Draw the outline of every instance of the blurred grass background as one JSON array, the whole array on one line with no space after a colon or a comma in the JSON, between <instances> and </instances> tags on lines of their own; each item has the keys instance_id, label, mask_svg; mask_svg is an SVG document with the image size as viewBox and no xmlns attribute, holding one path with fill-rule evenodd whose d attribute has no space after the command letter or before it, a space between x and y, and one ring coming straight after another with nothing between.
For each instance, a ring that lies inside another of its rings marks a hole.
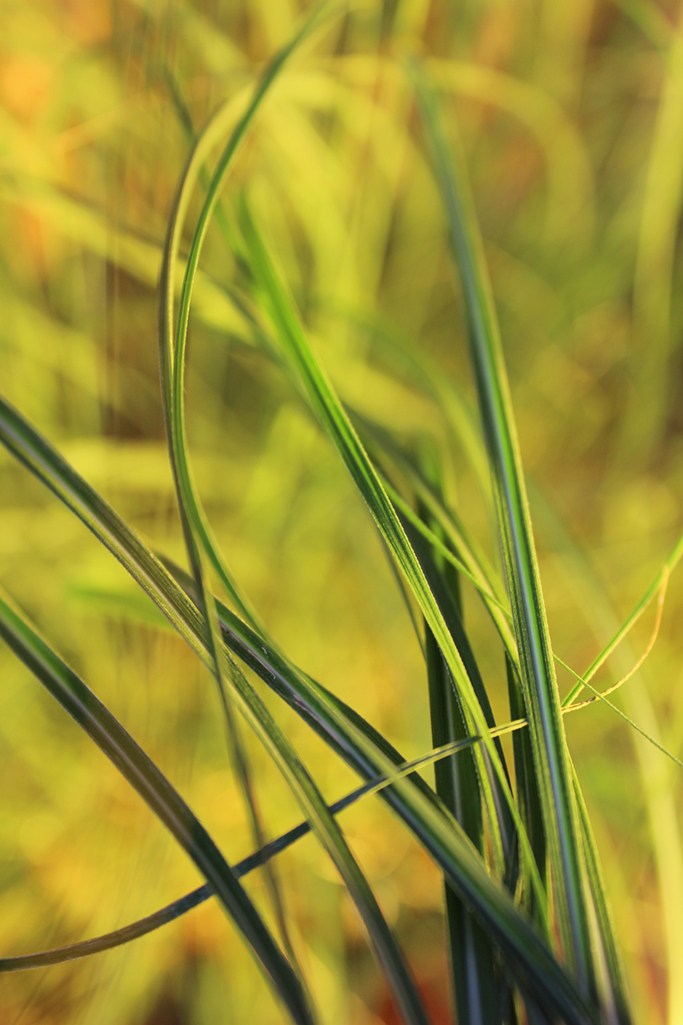
<instances>
[{"instance_id":1,"label":"blurred grass background","mask_svg":"<svg viewBox=\"0 0 683 1025\"><path fill-rule=\"evenodd\" d=\"M449 489L468 525L483 542L488 534L486 496L406 351L415 355L468 402L472 396L460 304L454 297L441 208L421 144L403 58L418 52L460 125L487 246L533 503L554 647L578 672L584 669L657 572L682 527L683 447L679 225L683 176L683 10L678 3L587 0L375 0L354 7L297 56L264 108L228 188L248 188L332 378L354 408L413 442L430 437L450 459ZM167 457L158 382L155 287L166 220L195 127L227 97L239 104L264 62L292 31L301 10L294 0L3 0L0 12L0 367L1 389L155 547L180 559L183 548ZM364 714L410 757L430 748L428 701L416 642L375 531L339 460L276 369L262 357L227 294L235 267L218 230L211 230L193 315L188 397L190 438L201 495L236 575L284 649L303 667ZM141 917L199 883L196 872L115 771L9 653L1 651L0 954L37 950L96 935ZM165 631L118 567L77 522L4 452L0 454L0 578L181 790L233 862L249 852L249 831L230 775L215 689L178 638ZM569 738L593 819L639 1018L649 1022L683 1022L683 863L680 840L680 781L662 758L604 706L568 718ZM209 904L134 944L85 961L0 978L2 1023L270 1024L283 1020L251 960L219 909ZM343 888L310 836L278 859L289 915L324 1022L397 1022ZM345 813L344 828L404 944L438 1025L448 1008L440 880L425 856L374 798ZM675 754L683 748L682 582L673 576L655 650L616 701ZM293 715L277 710L331 800L350 788L352 777ZM252 745L265 821L273 837L299 819L293 801L261 751ZM466 609L496 713L506 720L504 665L493 657L485 615L473 603ZM613 661L616 674L631 667L648 642L651 611Z\"/></svg>"}]
</instances>

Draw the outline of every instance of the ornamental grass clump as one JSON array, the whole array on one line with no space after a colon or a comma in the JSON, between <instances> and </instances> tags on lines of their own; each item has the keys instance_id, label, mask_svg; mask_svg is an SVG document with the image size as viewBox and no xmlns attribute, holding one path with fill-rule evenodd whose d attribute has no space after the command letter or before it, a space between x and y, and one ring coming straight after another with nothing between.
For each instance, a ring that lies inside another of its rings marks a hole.
<instances>
[{"instance_id":1,"label":"ornamental grass clump","mask_svg":"<svg viewBox=\"0 0 683 1025\"><path fill-rule=\"evenodd\" d=\"M8 647L109 759L195 865L205 883L161 909L102 936L0 960L4 973L74 961L132 943L209 901L218 902L252 954L286 1018L302 1025L328 1018L307 978L306 957L277 857L311 833L356 911L394 1006L408 1025L438 1023L383 900L344 833L344 810L360 801L382 800L441 878L444 936L455 1018L461 1025L563 1022L569 1025L626 1025L634 1019L596 842L565 731L566 715L603 703L625 718L609 695L629 679L655 644L668 580L683 552L682 538L634 610L583 674L564 664L553 651L505 356L482 238L455 123L446 116L437 75L413 54L386 61L384 76L410 110L406 138L436 182L461 322L452 326L454 341L466 336L479 424L472 419L464 392L398 330L375 318L364 321L389 365L401 366L424 402L432 404L490 508L488 552L468 527L469 509L453 499L448 447L429 425L374 418L368 404L341 397L324 355L323 328L353 330L364 318L332 292L315 294L291 285L272 237L258 174L252 185L245 160L261 117L280 90L337 88L316 69L307 83L296 62L345 12L327 3L314 8L266 67L254 87L221 105L197 134L187 102L168 71L165 78L190 151L169 213L158 278L158 351L165 432L185 555L152 548L14 404L0 399L0 439L9 453L121 564L145 597L119 595L123 618L139 608L157 629L157 611L213 679L224 734L222 756L228 759L254 852L236 863L161 767L98 696L98 678L83 679L60 654L60 636L44 637L8 592L0 593L0 634ZM389 562L421 655L425 721L432 748L408 759L357 710L309 673L267 627L268 617L251 602L219 543L193 462L188 360L191 331L202 320L220 333L222 317L267 367L315 442L324 441L360 497ZM263 812L258 756L250 733L257 739L299 806L301 823L273 840ZM357 777L355 788L331 804L314 758L300 753L292 713ZM608 687L591 681L649 605L655 607L656 627L644 655ZM487 617L488 649L482 662L481 645L469 622L475 601ZM202 267L205 245L232 269L222 282ZM541 498L534 502L547 532L565 538ZM659 754L681 765L657 739L627 720ZM263 892L255 895L244 878L261 869ZM558 664L572 681L563 699L557 682ZM226 1014L232 1002L229 983L219 1003ZM150 242L137 238L139 266ZM493 679L494 646L500 672Z\"/></svg>"}]
</instances>

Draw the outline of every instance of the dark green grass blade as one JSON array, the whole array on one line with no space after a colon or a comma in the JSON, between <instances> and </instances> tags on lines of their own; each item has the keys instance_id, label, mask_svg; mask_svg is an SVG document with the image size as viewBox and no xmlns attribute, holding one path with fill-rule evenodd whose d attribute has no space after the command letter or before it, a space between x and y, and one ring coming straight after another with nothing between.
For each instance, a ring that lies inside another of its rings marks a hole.
<instances>
[{"instance_id":1,"label":"dark green grass blade","mask_svg":"<svg viewBox=\"0 0 683 1025\"><path fill-rule=\"evenodd\" d=\"M494 966L492 949L479 927L450 885L445 882L445 895L450 961L458 1020L477 1025L491 1025L495 1020L497 981ZM470 751L466 751L435 763L436 793L460 823L478 848L483 854L483 836L480 793L476 767ZM434 746L438 747L464 738L465 727L456 704L448 670L431 631L427 628L425 645L427 661L432 739Z\"/></svg>"},{"instance_id":2,"label":"dark green grass blade","mask_svg":"<svg viewBox=\"0 0 683 1025\"><path fill-rule=\"evenodd\" d=\"M546 945L504 891L490 877L480 857L456 823L450 823L442 811L408 779L392 784L393 806L414 835L446 873L459 894L484 925L491 938L502 950L516 978L537 992L538 1001L570 1025L583 1025L598 1021ZM205 624L196 607L162 565L114 511L6 401L0 398L0 440L35 476L51 489L119 560L206 665L212 667L205 636ZM256 650L253 657L254 667L259 666L264 679L288 693L292 705L336 737L347 758L366 779L382 773L389 775L395 768L381 745L373 742L325 693L285 664L282 675L270 669L280 658L251 630ZM242 623L241 631L249 636L249 628Z\"/></svg>"},{"instance_id":3,"label":"dark green grass blade","mask_svg":"<svg viewBox=\"0 0 683 1025\"><path fill-rule=\"evenodd\" d=\"M38 953L0 959L0 973L47 966L86 956L122 945L142 936L174 920L215 895L208 884L194 890L154 913L125 927L93 939ZM377 777L330 805L329 811L335 815L365 796L380 792L401 776L408 775L412 778L415 769L449 758L459 751L465 751L481 739L469 737L453 743L408 762L401 763L390 777ZM290 846L311 831L309 823L303 822L234 866L232 871L239 879ZM545 1022L550 1019L540 1012L536 1003L532 1001L535 1014L534 1021ZM497 727L497 732L504 731L507 727Z\"/></svg>"},{"instance_id":4,"label":"dark green grass blade","mask_svg":"<svg viewBox=\"0 0 683 1025\"><path fill-rule=\"evenodd\" d=\"M522 670L522 679L547 840L553 872L557 911L565 957L574 969L581 991L595 995L594 969L591 955L587 894L584 886L581 838L547 621L537 564L522 467L498 328L480 237L461 169L456 168L441 126L435 101L416 73L420 106L448 218L451 240L463 286L469 324L470 345L481 414L492 473L497 512Z\"/></svg>"},{"instance_id":5,"label":"dark green grass blade","mask_svg":"<svg viewBox=\"0 0 683 1025\"><path fill-rule=\"evenodd\" d=\"M513 741L513 749L518 801L523 815L538 868L544 881L546 874L546 848L544 824L537 783L530 738L527 730L514 732ZM518 677L506 655L509 703L511 719L525 718L526 712ZM532 917L535 915L535 895L528 887L523 895L524 903Z\"/></svg>"},{"instance_id":6,"label":"dark green grass blade","mask_svg":"<svg viewBox=\"0 0 683 1025\"><path fill-rule=\"evenodd\" d=\"M491 1025L500 1020L500 977L493 948L478 924L446 881L445 898L451 968L456 1002L457 1020L475 1025ZM402 522L460 653L490 727L494 725L492 710L464 626L459 574L441 549L427 551L423 538L415 536L409 524ZM467 750L435 763L436 792L481 853L485 853L481 792L484 781L480 780L472 750ZM426 650L432 742L436 748L468 738L467 726L441 652L431 631L426 624ZM501 794L496 804L507 864L512 840L511 821ZM428 448L423 451L421 460L436 489L440 491L441 472L437 454ZM489 772L487 781L493 794L497 790L495 774ZM429 521L429 513L421 507L422 519ZM505 766L502 748L498 748L501 762Z\"/></svg>"},{"instance_id":7,"label":"dark green grass blade","mask_svg":"<svg viewBox=\"0 0 683 1025\"><path fill-rule=\"evenodd\" d=\"M129 943L171 922L213 897L215 893L209 884L205 884L153 913L129 925L92 939L42 952L0 959L0 973L43 967L88 956ZM277 854L286 849L311 831L309 823L303 822L233 866L232 871L237 879L266 864ZM371 783L356 789L330 806L329 811L335 815L374 790Z\"/></svg>"},{"instance_id":8,"label":"dark green grass blade","mask_svg":"<svg viewBox=\"0 0 683 1025\"><path fill-rule=\"evenodd\" d=\"M201 871L252 948L295 1022L310 1025L313 1021L299 979L279 950L268 929L227 863L207 832L172 786L144 752L82 681L51 649L38 635L9 599L0 592L0 634L15 653L102 750L168 829Z\"/></svg>"},{"instance_id":9,"label":"dark green grass blade","mask_svg":"<svg viewBox=\"0 0 683 1025\"><path fill-rule=\"evenodd\" d=\"M88 956L129 943L175 920L214 896L214 891L207 883L153 913L129 925L89 940L82 941L62 947L36 953L0 958L0 973L18 971L48 966ZM311 828L309 822L302 822L233 866L232 872L239 879L270 860L310 832ZM356 803L359 799L374 793L381 793L384 787L390 785L390 780L385 777L380 777L352 791L329 806L330 812L335 815ZM410 763L416 767L429 764L432 758L450 758L456 751L451 750L438 756L436 752ZM461 751L467 750L479 738L468 738L459 742ZM409 774L408 763L401 762L397 752L397 765Z\"/></svg>"},{"instance_id":10,"label":"dark green grass blade","mask_svg":"<svg viewBox=\"0 0 683 1025\"><path fill-rule=\"evenodd\" d=\"M453 509L447 507L410 456L397 445L387 432L363 419L356 417L355 421L361 430L364 441L378 467L378 472L388 493L403 514L408 515L405 501L399 501L400 497L380 467L386 459L404 478L417 499L428 510L430 517L443 533L447 545L462 563L467 576L475 585L499 634L508 656L519 672L519 661L516 642L511 626L512 616L509 610L504 585L484 554L458 517Z\"/></svg>"}]
</instances>

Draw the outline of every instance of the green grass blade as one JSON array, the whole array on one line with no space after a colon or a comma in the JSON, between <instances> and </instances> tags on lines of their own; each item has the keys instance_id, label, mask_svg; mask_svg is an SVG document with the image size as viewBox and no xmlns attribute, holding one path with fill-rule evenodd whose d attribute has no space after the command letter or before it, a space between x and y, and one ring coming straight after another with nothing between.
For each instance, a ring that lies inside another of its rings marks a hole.
<instances>
[{"instance_id":1,"label":"green grass blade","mask_svg":"<svg viewBox=\"0 0 683 1025\"><path fill-rule=\"evenodd\" d=\"M195 186L222 125L222 110L217 113L197 139L185 168L170 216L161 269L159 289L159 346L162 396L170 452L181 510L222 584L244 616L259 629L264 629L250 603L239 587L222 554L203 509L191 472L185 429L184 406L185 393L184 380L185 350L193 290L204 240L224 181L262 103L289 59L314 28L322 22L331 5L327 2L316 6L299 30L268 64L257 85L246 109L231 132L211 179L192 239L183 277L177 320L174 313L174 289L182 231L188 207ZM199 556L191 554L193 569L199 573ZM186 541L191 548L195 545L186 528Z\"/></svg>"},{"instance_id":2,"label":"green grass blade","mask_svg":"<svg viewBox=\"0 0 683 1025\"><path fill-rule=\"evenodd\" d=\"M237 583L213 534L192 476L186 432L185 404L185 355L191 298L203 241L213 211L217 214L223 233L229 235L229 223L218 203L219 189L264 99L288 60L320 18L323 6L316 8L301 29L267 66L244 113L231 133L213 178L208 180L203 161L203 137L196 141L187 166L182 176L168 226L161 267L159 295L159 346L163 402L169 450L187 550L208 630L208 636L227 729L231 761L243 795L255 845L263 846L265 836L256 800L247 753L225 684L224 671L235 672L233 664L222 657L220 634L213 598L206 583L206 561L214 567L224 588L251 624L265 633L262 622ZM185 213L198 175L207 185L207 196L191 243L181 291L178 323L174 326L174 288L179 263L178 252ZM286 922L283 902L273 868L269 863L266 867L266 883L288 958L298 967ZM173 95L186 127L192 133L188 112L170 77ZM209 135L211 125L202 135Z\"/></svg>"},{"instance_id":3,"label":"green grass blade","mask_svg":"<svg viewBox=\"0 0 683 1025\"><path fill-rule=\"evenodd\" d=\"M486 811L489 830L493 831L503 855L503 862L499 867L501 878L506 876L512 844L513 822L497 777L491 766L487 755L483 754L481 758L470 759L475 775L457 786L459 791L472 796L473 805L469 812L463 808L463 818L457 816L477 847L483 852L483 823L481 819L480 799ZM459 612L459 597L455 598L442 567L438 567L423 539L400 517L403 526L468 674L488 726L492 731L495 721L487 693ZM441 714L452 718L447 734L454 728L457 736L468 736L467 719L445 662L441 667L434 663L433 645L436 643L427 625L426 633L432 637L432 648L427 647L430 706L435 699ZM510 784L502 746L494 737L494 743L509 788ZM449 689L450 695L439 700L434 689L439 687L439 681ZM434 742L438 745L454 738L448 736ZM468 776L467 770L463 765L463 772Z\"/></svg>"},{"instance_id":4,"label":"green grass blade","mask_svg":"<svg viewBox=\"0 0 683 1025\"><path fill-rule=\"evenodd\" d=\"M500 1019L502 1010L500 976L493 948L479 926L446 881L445 898L451 968L456 1000L457 1020L479 1025L491 1025ZM403 525L464 662L490 727L495 726L492 711L464 626L459 573L446 556L448 549L441 543L434 549L437 536L433 533L432 552L426 551L423 539L411 535L411 526L403 520ZM482 854L486 853L482 814L482 794L486 786L492 798L497 788L495 774L489 772L487 780L479 779L477 762L471 749L436 762L434 768L437 793ZM427 624L425 630L432 741L435 748L464 739L469 735L444 658ZM504 840L506 864L510 863L512 843L511 821L502 795L496 794L499 829ZM422 463L436 490L440 493L441 470L437 454L427 449L422 454ZM429 523L429 513L422 507L421 516ZM503 751L498 747L501 763L505 766Z\"/></svg>"},{"instance_id":5,"label":"green grass blade","mask_svg":"<svg viewBox=\"0 0 683 1025\"><path fill-rule=\"evenodd\" d=\"M607 1009L608 1020L619 1025L631 1022L630 1001L622 961L614 939L615 934L601 870L599 857L588 814L575 769L572 763L572 773L581 824L589 883L593 897L596 916L597 943L601 946L605 964L599 967L598 976L598 984L601 991L601 1002Z\"/></svg>"},{"instance_id":6,"label":"green grass blade","mask_svg":"<svg viewBox=\"0 0 683 1025\"><path fill-rule=\"evenodd\" d=\"M513 748L517 797L526 826L537 866L543 880L546 878L546 842L542 810L530 738L527 729L513 733ZM526 712L518 676L506 655L506 665L510 713L512 720L525 718ZM536 903L534 893L527 887L522 896L525 906L533 918L536 914Z\"/></svg>"},{"instance_id":7,"label":"green grass blade","mask_svg":"<svg viewBox=\"0 0 683 1025\"><path fill-rule=\"evenodd\" d=\"M519 660L516 642L512 629L512 616L502 580L490 564L486 557L452 509L447 507L408 455L399 448L386 432L363 420L363 435L373 455L381 454L387 457L405 479L418 500L425 506L434 522L443 533L448 544L465 568L467 577L471 579L480 595L497 630L509 658L519 674ZM394 502L400 496L383 471L377 470L388 493ZM403 513L408 504L401 498L397 504ZM438 549L440 544L432 542Z\"/></svg>"},{"instance_id":8,"label":"green grass blade","mask_svg":"<svg viewBox=\"0 0 683 1025\"><path fill-rule=\"evenodd\" d=\"M313 1021L300 981L281 952L251 901L207 832L169 782L113 716L80 679L52 650L7 597L0 592L0 634L13 651L94 741L145 801L199 868L252 948L294 1021L303 1025L312 1025Z\"/></svg>"},{"instance_id":9,"label":"green grass blade","mask_svg":"<svg viewBox=\"0 0 683 1025\"><path fill-rule=\"evenodd\" d=\"M450 885L445 883L445 899L451 969L458 1020L477 1025L486 1025L495 1021L496 979L492 950L480 928ZM483 853L483 836L480 793L475 763L469 750L435 763L436 790L445 805L458 820L477 847ZM435 747L463 739L464 725L460 717L447 668L431 631L427 627L426 644L432 738Z\"/></svg>"},{"instance_id":10,"label":"green grass blade","mask_svg":"<svg viewBox=\"0 0 683 1025\"><path fill-rule=\"evenodd\" d=\"M536 557L520 454L497 322L480 236L461 168L456 168L441 126L435 101L416 73L420 106L448 218L451 240L463 286L470 330L470 345L481 414L494 483L495 498L522 671L522 680L548 846L551 861L564 956L573 967L582 993L595 993L581 838L546 615Z\"/></svg>"},{"instance_id":11,"label":"green grass blade","mask_svg":"<svg viewBox=\"0 0 683 1025\"><path fill-rule=\"evenodd\" d=\"M182 176L168 226L161 267L159 297L159 346L163 402L169 449L186 546L207 626L209 643L226 723L231 761L243 795L255 845L263 846L264 832L257 806L248 757L225 683L225 671L234 672L234 666L222 658L220 635L213 598L206 583L206 561L214 567L224 588L248 620L264 634L265 628L233 576L213 534L192 476L186 432L185 403L185 355L191 298L203 241L213 211L217 212L222 231L229 236L229 223L218 203L218 191L264 99L289 59L321 17L325 4L315 9L292 39L268 64L244 113L230 135L213 178L208 181L203 161L204 138L211 133L211 123L195 143L187 166ZM178 323L174 326L174 289L179 261L178 252L185 214L198 175L207 183L207 197L192 239L181 290ZM283 902L273 868L266 865L267 887L289 959L296 965L296 958L289 936ZM173 95L186 127L193 133L188 113L170 77Z\"/></svg>"},{"instance_id":12,"label":"green grass blade","mask_svg":"<svg viewBox=\"0 0 683 1025\"><path fill-rule=\"evenodd\" d=\"M524 863L536 889L540 905L544 905L545 897L522 820L519 815L486 720L467 672L405 532L377 473L331 383L314 355L288 296L244 201L241 210L242 232L261 299L268 311L285 355L299 374L312 408L322 423L346 465L380 531L404 575L443 653L454 683L459 692L469 727L482 735L484 746L504 794L517 829ZM501 846L493 851L499 862L504 862ZM493 831L492 838L495 849L496 835ZM484 759L479 751L476 758Z\"/></svg>"}]
</instances>

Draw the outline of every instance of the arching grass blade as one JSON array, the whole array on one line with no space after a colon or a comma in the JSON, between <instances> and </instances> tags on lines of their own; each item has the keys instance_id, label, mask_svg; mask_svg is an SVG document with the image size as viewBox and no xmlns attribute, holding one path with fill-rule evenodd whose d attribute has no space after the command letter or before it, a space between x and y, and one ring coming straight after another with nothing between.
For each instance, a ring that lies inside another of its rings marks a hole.
<instances>
[{"instance_id":1,"label":"arching grass blade","mask_svg":"<svg viewBox=\"0 0 683 1025\"><path fill-rule=\"evenodd\" d=\"M0 635L30 670L96 743L169 830L201 871L252 948L294 1021L303 1025L310 1025L314 1022L299 980L277 946L264 922L212 839L184 801L145 753L86 685L51 649L8 598L0 592Z\"/></svg>"},{"instance_id":2,"label":"arching grass blade","mask_svg":"<svg viewBox=\"0 0 683 1025\"><path fill-rule=\"evenodd\" d=\"M398 517L377 473L331 383L312 350L290 298L243 198L241 206L241 227L257 291L270 316L284 355L299 374L310 404L340 454L405 578L442 651L454 683L459 692L469 729L482 735L483 743L506 799L519 836L520 848L526 869L536 888L540 907L545 904L545 895L533 858L523 823L518 813L497 750L489 734L489 727L463 662ZM502 864L503 855L499 837L493 832L494 857ZM483 759L483 753L477 752L477 759Z\"/></svg>"}]
</instances>

